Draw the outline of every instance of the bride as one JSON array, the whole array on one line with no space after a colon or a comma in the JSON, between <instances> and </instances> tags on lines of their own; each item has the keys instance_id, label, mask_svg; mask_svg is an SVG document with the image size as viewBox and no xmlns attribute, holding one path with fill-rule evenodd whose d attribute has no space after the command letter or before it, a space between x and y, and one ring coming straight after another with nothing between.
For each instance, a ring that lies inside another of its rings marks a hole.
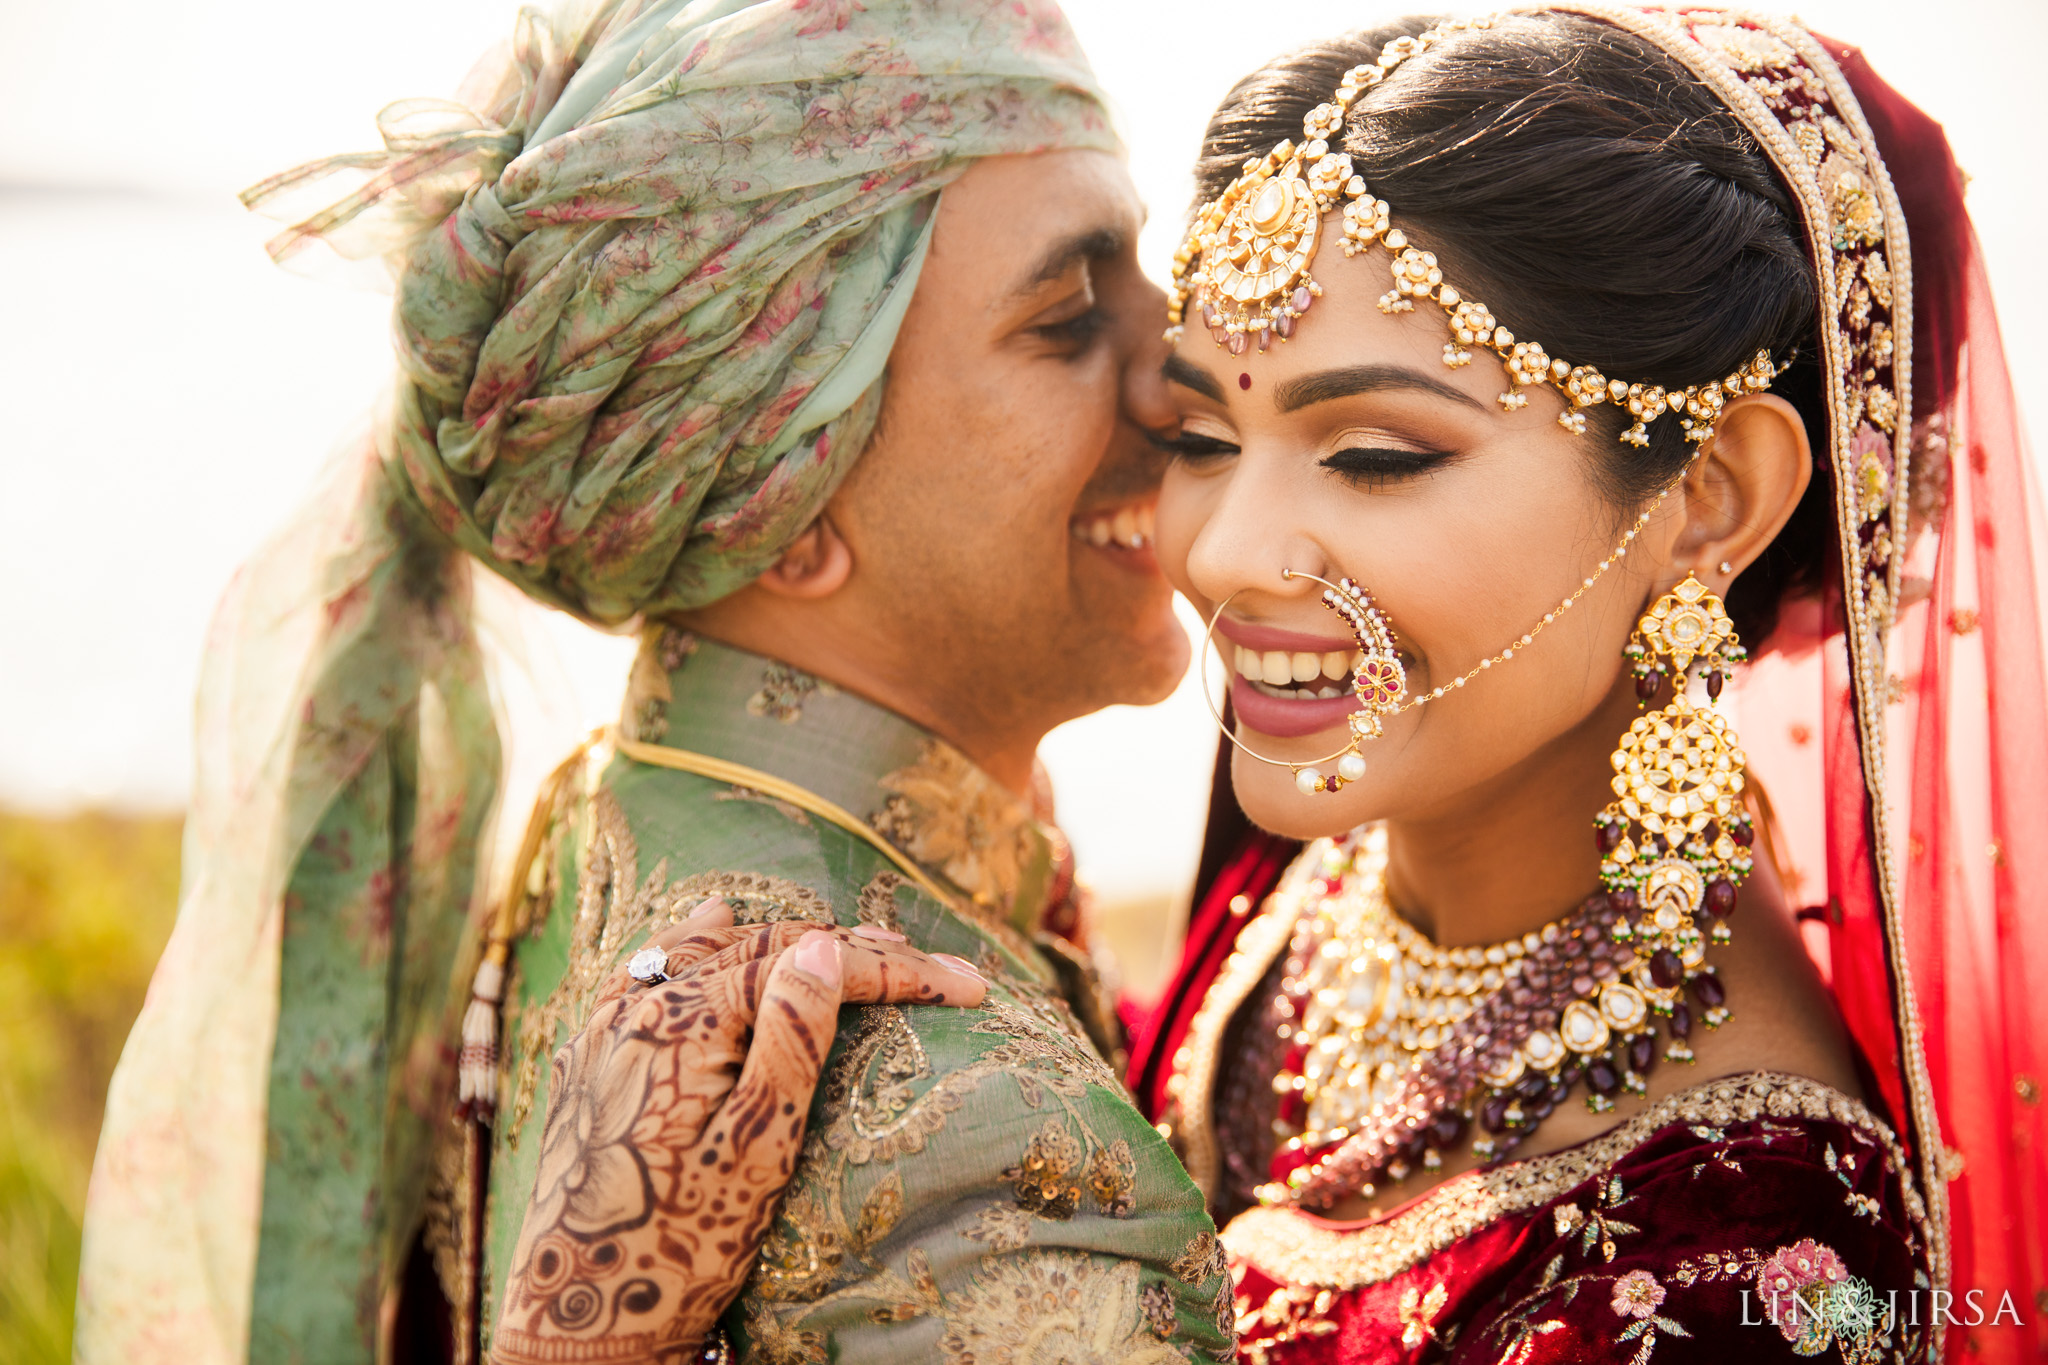
<instances>
[{"instance_id":1,"label":"bride","mask_svg":"<svg viewBox=\"0 0 2048 1365\"><path fill-rule=\"evenodd\" d=\"M1843 47L1776 20L1582 5L1466 23L1409 23L1292 53L1241 81L1211 122L1198 171L1200 206L1176 260L1168 374L1183 415L1158 513L1160 559L1230 667L1229 781L1180 971L1133 1041L1132 1085L1208 1195L1237 1279L1239 1353L1260 1360L1725 1360L1731 1350L1849 1360L2022 1359L2041 1338L2041 1028L2027 973L2039 964L2040 801L2023 783L2047 756L2024 454L1956 170L1936 127ZM1817 913L1793 899L1791 868L1826 884Z\"/></svg>"}]
</instances>

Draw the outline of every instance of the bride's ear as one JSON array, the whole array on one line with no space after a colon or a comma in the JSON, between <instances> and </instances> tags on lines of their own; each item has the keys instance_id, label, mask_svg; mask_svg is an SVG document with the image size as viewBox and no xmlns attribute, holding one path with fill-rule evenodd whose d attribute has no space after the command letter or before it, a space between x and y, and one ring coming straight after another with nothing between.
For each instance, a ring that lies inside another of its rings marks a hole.
<instances>
[{"instance_id":1,"label":"bride's ear","mask_svg":"<svg viewBox=\"0 0 2048 1365\"><path fill-rule=\"evenodd\" d=\"M1691 563L1702 578L1718 578L1720 588L1763 554L1798 506L1812 477L1812 453L1804 422L1790 402L1771 394L1754 394L1731 401L1717 418L1716 431L1685 481L1687 522L1673 548L1679 564ZM1727 574L1720 573L1722 563L1731 566Z\"/></svg>"}]
</instances>

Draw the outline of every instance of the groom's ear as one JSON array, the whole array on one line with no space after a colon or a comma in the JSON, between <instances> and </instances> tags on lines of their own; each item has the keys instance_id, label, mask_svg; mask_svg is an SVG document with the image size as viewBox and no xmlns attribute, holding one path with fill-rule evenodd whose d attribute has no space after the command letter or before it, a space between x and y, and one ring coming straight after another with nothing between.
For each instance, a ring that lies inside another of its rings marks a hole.
<instances>
[{"instance_id":1,"label":"groom's ear","mask_svg":"<svg viewBox=\"0 0 2048 1365\"><path fill-rule=\"evenodd\" d=\"M828 511L822 514L789 545L775 563L755 581L762 589L778 596L797 599L821 599L844 587L853 570L853 556L850 548L839 532Z\"/></svg>"}]
</instances>

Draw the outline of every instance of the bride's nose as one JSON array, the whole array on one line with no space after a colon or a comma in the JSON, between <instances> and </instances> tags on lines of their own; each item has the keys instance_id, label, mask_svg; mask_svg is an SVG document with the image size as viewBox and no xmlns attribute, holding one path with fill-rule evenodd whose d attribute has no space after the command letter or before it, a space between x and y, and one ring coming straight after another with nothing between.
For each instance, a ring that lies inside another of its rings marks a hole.
<instances>
[{"instance_id":1,"label":"bride's nose","mask_svg":"<svg viewBox=\"0 0 2048 1365\"><path fill-rule=\"evenodd\" d=\"M1287 569L1332 578L1330 559L1321 546L1289 517L1290 500L1273 488L1260 489L1257 480L1244 478L1242 468L1233 475L1190 547L1187 566L1188 582L1211 608L1238 593L1238 607L1258 610L1254 604L1263 600L1269 608L1277 603L1315 597L1322 590L1309 580L1283 576Z\"/></svg>"}]
</instances>

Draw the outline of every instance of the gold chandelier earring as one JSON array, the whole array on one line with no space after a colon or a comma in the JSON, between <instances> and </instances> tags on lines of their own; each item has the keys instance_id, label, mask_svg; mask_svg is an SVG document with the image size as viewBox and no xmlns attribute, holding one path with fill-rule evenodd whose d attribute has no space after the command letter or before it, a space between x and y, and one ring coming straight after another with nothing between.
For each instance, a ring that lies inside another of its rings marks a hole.
<instances>
[{"instance_id":1,"label":"gold chandelier earring","mask_svg":"<svg viewBox=\"0 0 2048 1365\"><path fill-rule=\"evenodd\" d=\"M1685 998L1688 987L1705 1011L1703 1020L1711 1029L1728 1019L1724 987L1704 959L1705 943L1726 944L1739 886L1752 868L1753 828L1743 800L1746 760L1737 734L1715 707L1730 669L1748 658L1721 599L1691 573L1642 614L1623 652L1634 674L1639 705L1648 705L1668 682L1670 700L1634 720L1611 756L1614 798L1594 821L1602 881L1619 916L1612 935L1633 948L1632 977L1672 1036L1667 1059L1690 1062L1691 1009ZM1705 669L1706 707L1694 706L1686 691L1694 667Z\"/></svg>"}]
</instances>

